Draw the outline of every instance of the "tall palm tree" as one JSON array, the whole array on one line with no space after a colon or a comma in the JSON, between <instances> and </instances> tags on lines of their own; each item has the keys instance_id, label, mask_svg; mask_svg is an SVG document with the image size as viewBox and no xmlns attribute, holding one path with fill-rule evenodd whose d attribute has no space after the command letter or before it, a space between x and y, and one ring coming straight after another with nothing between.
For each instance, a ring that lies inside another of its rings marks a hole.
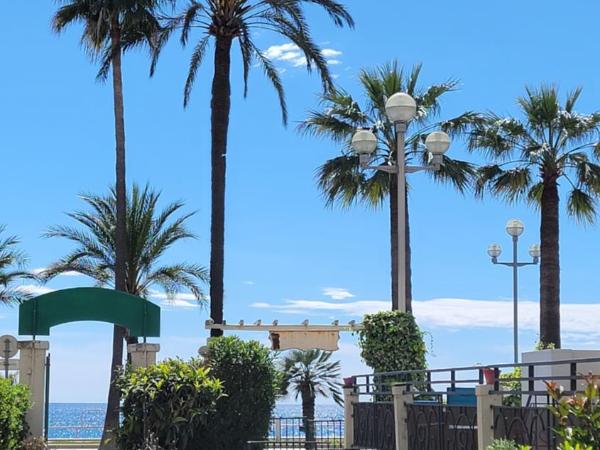
<instances>
[{"instance_id":1,"label":"tall palm tree","mask_svg":"<svg viewBox=\"0 0 600 450\"><path fill-rule=\"evenodd\" d=\"M309 350L307 351L293 351L284 357L282 364L283 381L282 386L282 394L295 393L295 398L302 397L302 416L303 414L307 449L316 448L315 443L316 436L314 427L315 403L317 396L330 397L339 405L344 405L340 387L340 361L331 361L332 353L319 350Z\"/></svg>"},{"instance_id":2,"label":"tall palm tree","mask_svg":"<svg viewBox=\"0 0 600 450\"><path fill-rule=\"evenodd\" d=\"M516 99L523 118L501 117L495 114L488 114L486 119L473 128L469 142L470 149L483 151L491 163L478 169L475 189L479 196L486 190L511 202L523 199L539 208L541 219L540 231L541 245L540 284L540 341L544 344L553 344L559 349L561 343L560 326L559 212L560 180L564 181L567 213L580 221L590 222L594 219L596 211L596 198L600 190L600 166L596 162L600 156L600 112L580 114L574 110L581 92L579 88L569 93L564 102L560 102L558 90L553 86L542 86L538 88L527 88L525 96Z\"/></svg>"},{"instance_id":3,"label":"tall palm tree","mask_svg":"<svg viewBox=\"0 0 600 450\"><path fill-rule=\"evenodd\" d=\"M181 44L186 45L193 30L198 29L201 33L193 51L184 91L184 105L188 104L197 72L206 54L210 41L214 44L214 69L211 98L211 245L210 268L210 317L217 323L223 322L224 237L225 215L226 160L230 110L230 69L232 45L237 39L242 59L245 96L247 93L247 84L250 68L257 62L273 85L278 95L284 124L287 122L287 110L283 86L277 69L269 58L258 48L253 39L253 33L270 31L289 39L305 57L308 71L316 67L325 89L331 89L332 83L326 60L312 38L304 11L305 4L315 4L322 7L338 26L353 26L353 20L342 4L332 0L191 0L186 10L179 16L170 20L159 42L162 47L173 30L181 28ZM212 330L211 335L218 336L223 333L219 330ZM158 56L157 51L153 63L154 67Z\"/></svg>"},{"instance_id":4,"label":"tall palm tree","mask_svg":"<svg viewBox=\"0 0 600 450\"><path fill-rule=\"evenodd\" d=\"M396 176L380 171L364 171L360 169L358 157L351 151L350 143L353 135L358 128L369 128L378 136L378 147L375 154L376 164L394 164L396 157L396 129L385 113L385 101L396 92L406 92L415 99L418 107L417 116L408 125L405 153L406 162L421 165L428 162L431 156L423 144L427 134L434 129L440 127L451 134L463 131L465 126L478 116L470 111L445 122L436 121L440 108L440 97L456 88L457 82L452 80L424 88L420 85L421 64L417 64L408 72L394 62L372 70L362 70L360 74L361 87L366 101L362 107L353 95L341 89L321 95L322 108L310 112L308 117L300 126L301 131L312 135L326 137L342 147L342 154L325 162L317 171L317 184L324 194L328 207L338 203L347 208L360 201L372 206L380 206L389 195L391 246L392 305L399 305L396 295L398 280L396 262L399 249L399 238L397 234L398 206ZM429 172L435 180L449 182L462 193L467 189L473 169L470 163L445 157L439 171ZM409 215L406 207L406 294L407 311L412 311L411 257Z\"/></svg>"},{"instance_id":5,"label":"tall palm tree","mask_svg":"<svg viewBox=\"0 0 600 450\"><path fill-rule=\"evenodd\" d=\"M154 290L162 289L169 297L182 289L189 289L198 301L204 298L200 284L207 281L207 271L201 266L186 263L164 264L160 260L175 243L195 237L187 230L186 222L192 214L178 215L183 204L179 202L169 204L162 210L157 207L161 195L147 187L141 189L135 184L126 205L127 231L126 241L127 249L125 292L146 298L152 296ZM73 212L67 215L79 226L56 226L49 229L45 236L66 238L76 244L75 249L64 257L51 265L40 275L43 279L48 280L62 273L74 271L90 277L100 286L114 286L115 281L117 236L115 231L117 222L117 205L116 192L113 188L108 196L86 195L82 197L90 211ZM119 396L115 403L110 403L114 397L109 396L103 445L114 445L114 440L107 441L118 426ZM123 360L112 360L111 373L116 373ZM123 338L113 344L118 347L116 353L123 355Z\"/></svg>"},{"instance_id":6,"label":"tall palm tree","mask_svg":"<svg viewBox=\"0 0 600 450\"><path fill-rule=\"evenodd\" d=\"M25 300L29 297L26 292L13 286L20 279L27 278L31 278L31 275L23 269L26 259L25 255L16 248L19 243L18 238L14 236L0 237L0 304L10 304L19 303ZM6 229L5 225L0 225L0 235L4 234Z\"/></svg>"},{"instance_id":7,"label":"tall palm tree","mask_svg":"<svg viewBox=\"0 0 600 450\"><path fill-rule=\"evenodd\" d=\"M77 23L83 24L83 32L81 40L84 47L92 56L100 61L100 67L97 78L104 81L112 68L114 119L116 147L116 189L117 201L115 289L126 291L126 270L127 248L126 213L125 208L126 198L125 131L122 68L122 56L125 51L140 46L147 45L151 48L155 47L156 37L161 28L157 15L158 9L163 5L174 4L174 0L61 0L63 4L54 16L52 25L55 32L60 33L68 26ZM125 328L115 325L113 332L113 365L122 360L123 356L116 351L121 347L126 333ZM118 404L118 390L112 387L109 392L109 404ZM115 381L116 373L111 378L111 384Z\"/></svg>"}]
</instances>

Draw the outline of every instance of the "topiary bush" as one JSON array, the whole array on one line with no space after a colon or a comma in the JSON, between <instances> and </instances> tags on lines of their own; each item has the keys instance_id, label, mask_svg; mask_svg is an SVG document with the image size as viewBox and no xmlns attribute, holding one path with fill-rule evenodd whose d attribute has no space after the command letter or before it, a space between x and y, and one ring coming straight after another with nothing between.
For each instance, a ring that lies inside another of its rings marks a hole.
<instances>
[{"instance_id":1,"label":"topiary bush","mask_svg":"<svg viewBox=\"0 0 600 450\"><path fill-rule=\"evenodd\" d=\"M24 417L31 406L29 389L25 385L16 384L12 378L0 378L0 449L5 450L16 450L20 449L21 443L28 434L28 427Z\"/></svg>"},{"instance_id":2,"label":"topiary bush","mask_svg":"<svg viewBox=\"0 0 600 450\"><path fill-rule=\"evenodd\" d=\"M195 450L245 450L247 441L254 440L258 441L266 439L268 435L269 423L279 389L280 376L275 366L274 357L268 348L255 341L244 341L236 336L211 338L206 362L212 374L222 382L225 396L219 399L216 412L210 417L210 427L205 428L202 433L196 434L194 440L196 444Z\"/></svg>"},{"instance_id":3,"label":"topiary bush","mask_svg":"<svg viewBox=\"0 0 600 450\"><path fill-rule=\"evenodd\" d=\"M361 349L361 355L366 364L376 372L402 371L409 370L421 370L426 369L426 346L423 338L424 334L419 328L412 314L395 311L384 311L374 314L366 315L363 320L363 327L359 332L359 345Z\"/></svg>"},{"instance_id":4,"label":"topiary bush","mask_svg":"<svg viewBox=\"0 0 600 450\"><path fill-rule=\"evenodd\" d=\"M202 360L192 359L189 363L176 359L170 359L156 365L122 373L117 382L123 398L122 408L123 420L117 438L118 449L127 450L147 448L151 443L165 450L192 450L197 448L191 446L192 439L196 433L203 433L210 416L214 411L218 400L222 395L222 386L220 381L209 375L209 369L203 366Z\"/></svg>"}]
</instances>

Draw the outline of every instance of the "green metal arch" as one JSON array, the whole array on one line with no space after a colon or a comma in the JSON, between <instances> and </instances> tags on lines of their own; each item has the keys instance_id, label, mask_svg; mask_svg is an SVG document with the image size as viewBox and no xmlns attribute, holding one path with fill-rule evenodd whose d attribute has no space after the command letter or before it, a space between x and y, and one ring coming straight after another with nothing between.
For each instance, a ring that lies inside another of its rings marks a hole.
<instances>
[{"instance_id":1,"label":"green metal arch","mask_svg":"<svg viewBox=\"0 0 600 450\"><path fill-rule=\"evenodd\" d=\"M50 328L57 325L79 321L97 321L106 322L122 326L128 329L131 336L140 337L160 337L160 308L149 301L133 295L110 289L85 287L60 290L44 294L24 302L19 307L19 335L46 336L50 334Z\"/></svg>"}]
</instances>

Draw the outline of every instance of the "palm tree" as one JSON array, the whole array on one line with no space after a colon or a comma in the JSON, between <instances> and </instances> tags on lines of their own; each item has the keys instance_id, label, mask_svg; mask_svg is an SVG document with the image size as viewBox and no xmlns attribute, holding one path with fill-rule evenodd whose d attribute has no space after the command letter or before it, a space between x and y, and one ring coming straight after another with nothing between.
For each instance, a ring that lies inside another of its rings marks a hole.
<instances>
[{"instance_id":1,"label":"palm tree","mask_svg":"<svg viewBox=\"0 0 600 450\"><path fill-rule=\"evenodd\" d=\"M381 205L389 195L390 208L392 305L399 305L395 294L398 281L396 262L399 242L397 233L398 207L396 177L380 171L360 171L358 157L351 152L350 143L353 135L358 128L370 128L378 137L378 146L375 156L377 164L394 164L396 156L396 129L385 113L385 101L396 92L406 92L416 100L418 110L416 118L408 124L405 154L407 165L411 162L421 165L428 162L431 156L424 146L424 139L432 129L439 127L450 133L462 132L467 124L476 119L477 115L470 112L444 122L434 121L440 110L440 99L445 93L453 91L458 83L452 80L425 88L420 87L421 64L415 65L409 73L394 62L372 70L361 70L360 80L366 101L362 108L351 94L341 89L326 93L321 96L322 109L311 111L308 117L300 126L300 130L311 135L327 137L342 147L342 154L325 162L317 171L317 184L324 194L328 207L338 203L343 207L349 207L360 201L375 207ZM473 169L470 163L445 157L440 170L429 172L435 180L449 182L462 193L467 189ZM412 311L411 257L409 215L407 206L406 213L406 299L407 311Z\"/></svg>"},{"instance_id":2,"label":"palm tree","mask_svg":"<svg viewBox=\"0 0 600 450\"><path fill-rule=\"evenodd\" d=\"M0 238L0 304L10 304L19 303L27 299L29 296L26 292L13 286L19 279L26 278L31 278L31 275L23 269L26 259L25 255L16 248L19 243L18 237L13 236ZM4 234L6 227L0 224L0 235Z\"/></svg>"},{"instance_id":3,"label":"palm tree","mask_svg":"<svg viewBox=\"0 0 600 450\"><path fill-rule=\"evenodd\" d=\"M522 114L522 119L488 114L483 121L473 128L469 142L470 149L483 151L491 163L478 169L475 189L479 196L486 190L511 202L523 199L539 208L541 217L540 233L541 243L540 286L540 340L544 345L553 344L559 349L561 343L560 326L559 212L560 180L564 180L567 191L566 213L580 221L590 222L594 219L596 211L595 201L600 189L600 165L592 161L600 158L600 145L598 139L600 128L600 112L580 114L574 110L581 92L579 88L568 94L564 103L560 102L557 88L553 86L542 86L538 88L526 88L526 96L518 98L517 102Z\"/></svg>"},{"instance_id":4,"label":"palm tree","mask_svg":"<svg viewBox=\"0 0 600 450\"><path fill-rule=\"evenodd\" d=\"M304 420L304 424L306 440L306 449L315 448L315 431L314 427L315 407L316 396L331 397L339 405L344 405L340 387L340 361L330 361L332 353L319 350L309 350L307 351L292 351L282 360L282 371L283 375L282 390L283 395L293 392L296 399L300 396L302 400L302 413Z\"/></svg>"},{"instance_id":5,"label":"palm tree","mask_svg":"<svg viewBox=\"0 0 600 450\"><path fill-rule=\"evenodd\" d=\"M107 78L112 67L113 95L116 148L116 190L117 200L115 289L126 292L126 280L127 238L125 205L126 201L125 132L122 69L122 56L125 51L144 45L154 48L158 31L161 29L157 11L162 5L173 4L174 0L63 0L64 4L54 15L52 24L55 32L60 33L68 26L77 23L83 24L82 44L89 53L100 61L100 67L97 78L103 81ZM113 366L123 359L123 355L118 353L117 349L122 348L122 341L126 333L125 329L115 325L113 332ZM112 387L109 392L109 404L118 404L118 390ZM116 374L112 374L111 385L115 380Z\"/></svg>"},{"instance_id":6,"label":"palm tree","mask_svg":"<svg viewBox=\"0 0 600 450\"><path fill-rule=\"evenodd\" d=\"M180 202L172 203L160 210L157 206L161 195L147 187L141 189L134 184L131 195L126 204L127 222L126 244L128 249L126 264L126 292L146 298L152 296L154 290L162 289L170 297L184 288L192 292L196 299L203 300L203 293L200 284L208 281L205 267L187 263L161 264L161 258L176 243L194 237L187 229L186 222L192 214L177 215L183 206ZM40 275L45 281L66 272L74 271L94 279L99 286L114 286L116 266L116 247L117 199L113 188L108 196L86 195L81 197L91 210L67 214L79 227L56 226L49 229L45 236L66 238L76 244L76 248L64 257L51 265ZM115 404L110 402L115 398L109 395L103 445L113 445L114 441L106 440L118 426L119 396ZM117 354L123 354L123 338L113 342ZM112 360L111 373L116 373L123 360ZM111 379L111 390L114 385Z\"/></svg>"},{"instance_id":7,"label":"palm tree","mask_svg":"<svg viewBox=\"0 0 600 450\"><path fill-rule=\"evenodd\" d=\"M237 39L240 49L242 60L245 96L250 68L256 63L262 68L278 94L284 124L287 122L287 111L283 87L278 71L270 59L258 48L253 40L253 34L257 31L271 31L292 41L304 55L308 70L316 67L325 89L331 89L332 83L326 60L312 38L304 11L305 4L315 4L321 6L338 26L353 26L353 20L342 4L332 0L191 0L188 7L181 15L170 20L159 42L160 46L164 45L172 31L181 27L181 44L186 45L193 30L198 29L201 33L193 51L184 91L184 105L188 104L197 72L205 56L210 42L214 42L214 70L211 99L211 230L210 280L210 317L217 323L223 323L224 236L225 216L226 160L230 109L230 69L232 45ZM219 330L212 330L211 334L218 337L223 332ZM154 67L158 56L158 50L153 61Z\"/></svg>"}]
</instances>

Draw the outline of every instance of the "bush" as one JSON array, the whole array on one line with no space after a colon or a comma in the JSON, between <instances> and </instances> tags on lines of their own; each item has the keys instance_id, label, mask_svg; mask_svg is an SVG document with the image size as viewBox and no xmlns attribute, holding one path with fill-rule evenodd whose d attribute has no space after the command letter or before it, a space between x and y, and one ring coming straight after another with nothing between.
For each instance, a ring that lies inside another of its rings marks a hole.
<instances>
[{"instance_id":1,"label":"bush","mask_svg":"<svg viewBox=\"0 0 600 450\"><path fill-rule=\"evenodd\" d=\"M596 449L600 447L600 394L599 377L590 375L586 379L587 384L583 393L578 393L571 396L564 395L560 386L555 382L547 383L548 391L553 400L553 405L549 406L550 411L555 415L558 420L556 431L563 441L561 448L565 450L578 449Z\"/></svg>"},{"instance_id":2,"label":"bush","mask_svg":"<svg viewBox=\"0 0 600 450\"><path fill-rule=\"evenodd\" d=\"M496 439L488 446L487 446L486 450L528 450L532 448L528 446L518 445L513 441L511 440L500 439Z\"/></svg>"},{"instance_id":3,"label":"bush","mask_svg":"<svg viewBox=\"0 0 600 450\"><path fill-rule=\"evenodd\" d=\"M521 386L521 381L501 381L508 379L517 379L521 378L522 374L521 367L516 367L514 371L500 374L500 385L503 391L507 391L511 394L503 396L503 405L511 407L522 407Z\"/></svg>"},{"instance_id":4,"label":"bush","mask_svg":"<svg viewBox=\"0 0 600 450\"><path fill-rule=\"evenodd\" d=\"M40 437L29 437L23 441L21 445L20 450L47 450L47 445L44 439Z\"/></svg>"},{"instance_id":5,"label":"bush","mask_svg":"<svg viewBox=\"0 0 600 450\"><path fill-rule=\"evenodd\" d=\"M362 350L361 355L367 365L377 372L401 371L410 370L421 370L426 369L426 348L422 334L412 314L395 311L384 311L374 314L364 316L363 327L359 332L359 344Z\"/></svg>"},{"instance_id":6,"label":"bush","mask_svg":"<svg viewBox=\"0 0 600 450\"><path fill-rule=\"evenodd\" d=\"M12 378L0 378L0 449L5 450L17 450L28 433L28 427L25 420L26 413L31 406L30 399L30 393L27 387L15 383Z\"/></svg>"},{"instance_id":7,"label":"bush","mask_svg":"<svg viewBox=\"0 0 600 450\"><path fill-rule=\"evenodd\" d=\"M221 337L210 340L207 362L213 376L221 380L225 394L217 403L217 409L210 419L210 427L205 429L203 433L197 434L194 440L198 450L242 450L246 448L246 442L250 440L263 440L267 438L271 415L275 405L276 395L279 389L278 382L280 377L269 349L255 341L243 341L236 337Z\"/></svg>"},{"instance_id":8,"label":"bush","mask_svg":"<svg viewBox=\"0 0 600 450\"><path fill-rule=\"evenodd\" d=\"M156 365L122 373L117 382L123 398L123 421L118 434L117 442L120 450L128 450L146 448L150 442L166 450L185 450L194 448L190 444L195 433L201 433L205 426L209 416L215 409L217 401L222 395L221 383L209 375L209 370L203 366L201 360L182 361L178 359L170 359Z\"/></svg>"}]
</instances>

